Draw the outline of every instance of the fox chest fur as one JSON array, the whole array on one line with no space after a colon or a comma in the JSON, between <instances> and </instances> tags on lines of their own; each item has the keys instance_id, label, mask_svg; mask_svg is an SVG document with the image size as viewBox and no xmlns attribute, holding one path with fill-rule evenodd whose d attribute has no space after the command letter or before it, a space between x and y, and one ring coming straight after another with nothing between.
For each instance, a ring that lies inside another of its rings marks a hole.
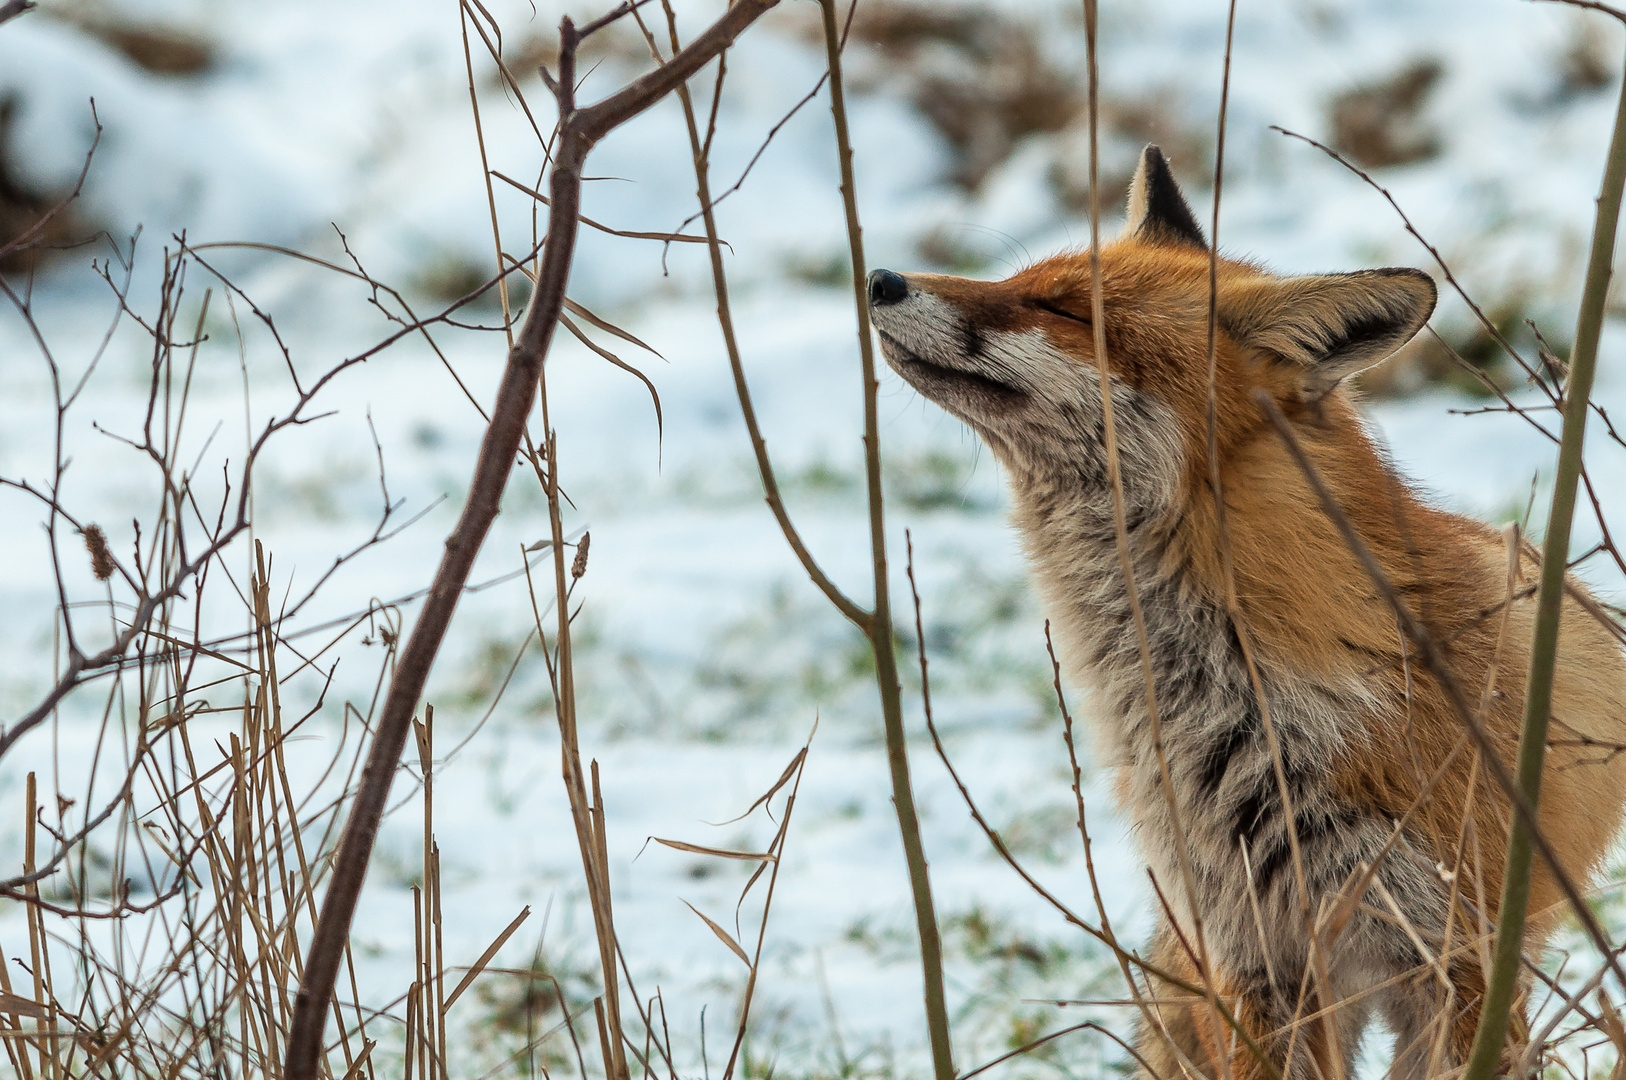
<instances>
[{"instance_id":1,"label":"fox chest fur","mask_svg":"<svg viewBox=\"0 0 1626 1080\"><path fill-rule=\"evenodd\" d=\"M1427 505L1394 473L1367 435L1343 380L1390 355L1423 326L1436 301L1429 277L1405 268L1280 279L1250 264L1213 256L1156 148L1148 148L1132 190L1129 233L1100 252L1098 280L1086 255L1060 255L998 283L877 271L870 280L872 318L888 363L912 386L973 427L997 457L1011 485L1013 514L1071 680L1089 691L1088 709L1155 882L1166 923L1152 949L1169 968L1197 968L1196 942L1264 1045L1301 1050L1284 1070L1341 1074L1374 1003L1397 1032L1396 1075L1415 1078L1465 1055L1483 985L1474 936L1493 926L1509 806L1485 778L1445 692L1412 659L1393 612L1325 514L1254 397L1262 391L1274 402L1386 576L1481 707L1481 721L1506 760L1516 745L1533 606L1534 555L1511 537ZM1611 635L1574 601L1565 609L1552 722L1577 737L1554 741L1540 815L1567 871L1580 880L1592 872L1617 827L1626 786L1626 758L1576 749L1626 739L1626 662ZM1148 1061L1188 1061L1216 1076L1226 1041L1196 1016L1163 1010L1147 1027L1176 1053ZM1548 933L1558 895L1550 874L1533 880L1529 944ZM1448 1002L1428 982L1441 969L1451 972ZM1302 1039L1287 1036L1306 1014L1322 1017ZM1360 912L1328 931L1328 910ZM1215 340L1208 347L1211 265ZM1233 1075L1258 1075L1238 1060Z\"/></svg>"}]
</instances>

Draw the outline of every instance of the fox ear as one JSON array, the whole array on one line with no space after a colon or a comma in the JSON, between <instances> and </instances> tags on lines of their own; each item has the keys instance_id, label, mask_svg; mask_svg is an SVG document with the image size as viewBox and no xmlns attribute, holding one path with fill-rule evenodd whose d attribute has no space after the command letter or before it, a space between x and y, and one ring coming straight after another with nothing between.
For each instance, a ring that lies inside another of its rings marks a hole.
<instances>
[{"instance_id":1,"label":"fox ear","mask_svg":"<svg viewBox=\"0 0 1626 1080\"><path fill-rule=\"evenodd\" d=\"M1193 213L1184 198L1159 147L1149 143L1145 148L1130 185L1127 234L1154 244L1188 246L1207 252L1207 243Z\"/></svg>"},{"instance_id":2,"label":"fox ear","mask_svg":"<svg viewBox=\"0 0 1626 1080\"><path fill-rule=\"evenodd\" d=\"M1438 292L1430 276L1411 268L1388 268L1340 274L1278 279L1261 277L1221 287L1218 316L1221 326L1238 342L1269 353L1302 369L1302 393L1306 400L1318 400L1345 378L1382 361L1411 339L1426 323L1435 306Z\"/></svg>"}]
</instances>

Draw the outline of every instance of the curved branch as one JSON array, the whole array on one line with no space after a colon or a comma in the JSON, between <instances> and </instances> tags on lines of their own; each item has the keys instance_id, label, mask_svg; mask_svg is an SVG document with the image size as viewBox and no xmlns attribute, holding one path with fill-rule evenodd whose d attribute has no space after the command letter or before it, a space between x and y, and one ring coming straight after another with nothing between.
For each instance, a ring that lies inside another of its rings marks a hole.
<instances>
[{"instance_id":1,"label":"curved branch","mask_svg":"<svg viewBox=\"0 0 1626 1080\"><path fill-rule=\"evenodd\" d=\"M1626 970L1578 888L1541 829L1535 808L1502 758L1432 636L1406 605L1379 562L1354 527L1298 439L1285 416L1265 391L1259 390L1253 395L1257 405L1272 423L1295 464L1321 504L1324 512L1340 533L1346 547L1354 556L1394 614L1402 632L1416 646L1417 656L1441 688L1448 703L1472 739L1490 778L1501 788L1535 851L1548 867L1582 927L1602 956L1621 987L1626 989Z\"/></svg>"}]
</instances>

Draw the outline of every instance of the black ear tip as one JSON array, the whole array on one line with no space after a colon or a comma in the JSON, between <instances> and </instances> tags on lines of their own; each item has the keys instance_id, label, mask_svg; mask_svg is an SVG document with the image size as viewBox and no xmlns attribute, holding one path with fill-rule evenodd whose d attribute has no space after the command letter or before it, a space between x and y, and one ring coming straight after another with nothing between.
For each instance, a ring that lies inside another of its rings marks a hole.
<instances>
[{"instance_id":1,"label":"black ear tip","mask_svg":"<svg viewBox=\"0 0 1626 1080\"><path fill-rule=\"evenodd\" d=\"M1139 231L1143 238L1153 241L1193 247L1206 251L1207 243L1200 226L1185 199L1160 147L1154 143L1148 143L1143 150L1139 175L1140 198L1144 199L1144 215L1140 223Z\"/></svg>"},{"instance_id":2,"label":"black ear tip","mask_svg":"<svg viewBox=\"0 0 1626 1080\"><path fill-rule=\"evenodd\" d=\"M1149 181L1153 183L1174 187L1175 182L1167 159L1160 146L1154 143L1147 143L1142 154L1142 166Z\"/></svg>"}]
</instances>

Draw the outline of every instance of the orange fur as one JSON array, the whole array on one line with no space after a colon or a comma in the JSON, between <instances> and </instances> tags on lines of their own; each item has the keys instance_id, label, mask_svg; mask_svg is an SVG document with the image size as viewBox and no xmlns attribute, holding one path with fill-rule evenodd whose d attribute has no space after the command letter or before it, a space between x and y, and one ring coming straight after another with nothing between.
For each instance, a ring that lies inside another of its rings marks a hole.
<instances>
[{"instance_id":1,"label":"orange fur","mask_svg":"<svg viewBox=\"0 0 1626 1080\"><path fill-rule=\"evenodd\" d=\"M1477 762L1443 690L1414 659L1397 622L1250 395L1262 388L1287 414L1305 450L1414 616L1443 650L1453 674L1475 701L1484 698L1483 724L1510 767L1519 736L1535 599L1537 555L1527 547L1518 552L1514 599L1509 601L1509 558L1502 534L1472 520L1427 505L1390 466L1365 429L1353 394L1338 383L1405 339L1433 306L1432 289L1414 272L1377 272L1377 277L1283 280L1233 258L1218 259L1213 441L1224 494L1223 536L1211 485L1207 328L1210 257L1189 219L1132 232L1100 252L1106 357L1115 387L1171 422L1171 449L1125 460L1126 484L1156 473L1155 462L1179 461L1172 492L1146 479L1145 516L1163 513L1171 523L1136 573L1179 580L1179 596L1227 610L1234 594L1242 630L1266 684L1357 688L1363 705L1339 714L1336 755L1317 780L1353 821L1382 824L1410 817L1405 843L1417 864L1438 866L1437 887L1453 897L1446 935L1450 1031L1432 1059L1439 1067L1462 1063L1478 1017L1483 990L1481 928L1495 925L1510 806ZM990 443L1010 474L1037 577L1061 627L1070 674L1100 689L1119 686L1106 675L1090 612L1111 610L1107 569L1080 570L1067 579L1077 540L1057 540L1063 484L1050 478L1068 451L1050 445L1071 429L1058 420L1048 428L1022 418L1064 389L1088 383L1096 364L1089 259L1084 253L1062 255L993 283L924 274L900 279L876 293L876 323L889 359L913 384L970 422ZM1565 600L1540 814L1545 833L1566 869L1578 882L1595 872L1621 820L1626 755L1609 749L1626 741L1626 670L1618 640L1573 598ZM1182 1075L1180 1054L1217 1077L1219 1055L1230 1059L1231 1076L1262 1075L1202 1004L1163 1007L1174 1054L1161 1038L1148 1038L1144 1051L1167 1080ZM1537 859L1527 947L1538 948L1561 913L1561 896L1550 870ZM1236 991L1237 1014L1260 1044L1281 1048L1283 1032L1260 1011L1275 991ZM1307 1075L1333 1080L1342 1065L1322 1025L1303 1025ZM1448 1003L1428 965L1419 964L1396 993ZM1120 772L1120 792L1137 821L1155 813L1155 798L1138 789L1131 769ZM1166 928L1154 959L1185 978L1198 974ZM1118 418L1126 456L1141 453L1140 435L1169 425L1142 418ZM1185 815L1203 815L1207 802L1182 790ZM1224 969L1217 972L1222 995L1234 990ZM1305 329L1330 327L1323 341ZM1359 1023L1338 1038L1359 1039ZM1065 390L1087 405L1088 391ZM1422 311L1415 320L1389 311Z\"/></svg>"}]
</instances>

